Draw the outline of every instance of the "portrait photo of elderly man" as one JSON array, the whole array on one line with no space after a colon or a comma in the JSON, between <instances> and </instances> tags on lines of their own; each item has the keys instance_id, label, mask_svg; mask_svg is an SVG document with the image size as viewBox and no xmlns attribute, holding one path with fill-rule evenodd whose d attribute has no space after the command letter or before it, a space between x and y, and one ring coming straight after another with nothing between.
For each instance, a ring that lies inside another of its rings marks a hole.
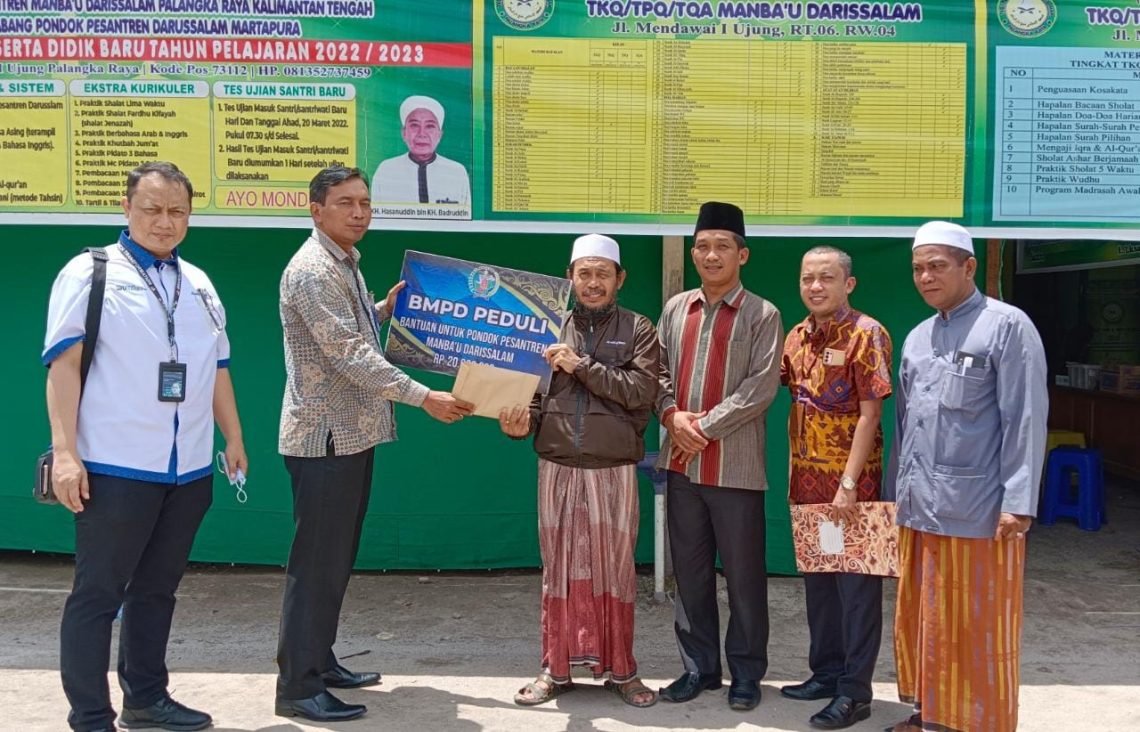
<instances>
[{"instance_id":1,"label":"portrait photo of elderly man","mask_svg":"<svg viewBox=\"0 0 1140 732\"><path fill-rule=\"evenodd\" d=\"M372 178L374 202L389 204L433 204L469 207L471 198L469 176L463 164L438 154L437 150L444 136L445 110L435 98L419 95L406 97L399 109L401 136L407 149L405 153L383 160Z\"/></svg>"}]
</instances>

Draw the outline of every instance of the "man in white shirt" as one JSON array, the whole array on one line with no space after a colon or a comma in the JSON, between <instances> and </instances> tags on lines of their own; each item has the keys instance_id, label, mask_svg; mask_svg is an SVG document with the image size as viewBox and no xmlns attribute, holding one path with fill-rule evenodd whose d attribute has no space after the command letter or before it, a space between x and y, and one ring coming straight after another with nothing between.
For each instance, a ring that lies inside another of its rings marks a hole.
<instances>
[{"instance_id":1,"label":"man in white shirt","mask_svg":"<svg viewBox=\"0 0 1140 732\"><path fill-rule=\"evenodd\" d=\"M60 667L64 690L71 707L68 723L76 732L112 731L116 719L107 680L113 619L122 607L117 671L124 696L120 726L196 730L210 726L212 717L170 699L165 654L178 587L199 525L212 500L213 430L216 421L226 441L225 455L231 476L248 468L228 364L230 355L223 307L206 273L181 258L178 246L186 236L193 193L189 179L172 163L152 162L131 171L122 203L129 226L107 250L106 288L97 343L86 342L85 317L93 273L93 257L85 253L73 258L57 276L50 297L43 361L48 366L47 399L54 455L53 488L61 503L75 514L75 578L62 618ZM86 382L81 387L81 359L84 348L95 348Z\"/></svg>"},{"instance_id":2,"label":"man in white shirt","mask_svg":"<svg viewBox=\"0 0 1140 732\"><path fill-rule=\"evenodd\" d=\"M415 95L405 99L400 108L402 136L409 153L382 161L373 176L372 187L375 202L391 204L428 204L461 207L470 207L470 184L467 171L462 164L437 154L436 150L443 136L444 110L441 104L431 97Z\"/></svg>"}]
</instances>

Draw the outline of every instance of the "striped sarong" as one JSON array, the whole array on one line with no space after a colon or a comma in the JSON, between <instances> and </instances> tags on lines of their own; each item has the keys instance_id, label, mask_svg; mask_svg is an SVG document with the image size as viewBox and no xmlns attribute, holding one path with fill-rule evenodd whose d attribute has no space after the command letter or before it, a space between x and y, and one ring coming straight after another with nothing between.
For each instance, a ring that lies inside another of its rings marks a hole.
<instances>
[{"instance_id":1,"label":"striped sarong","mask_svg":"<svg viewBox=\"0 0 1140 732\"><path fill-rule=\"evenodd\" d=\"M1017 727L1023 576L1025 553L1025 538L1000 541L941 536L900 527L898 548L900 569L895 624L895 650L900 700L913 703L922 720L922 729L940 732L1012 732Z\"/></svg>"},{"instance_id":2,"label":"striped sarong","mask_svg":"<svg viewBox=\"0 0 1140 732\"><path fill-rule=\"evenodd\" d=\"M637 677L637 667L633 656L634 610L637 586L633 555L639 520L636 465L597 469L572 468L540 459L538 473L538 509L540 548L543 565L542 611L542 664L557 684L569 682L571 665L589 666L596 679L607 675L618 683Z\"/></svg>"}]
</instances>

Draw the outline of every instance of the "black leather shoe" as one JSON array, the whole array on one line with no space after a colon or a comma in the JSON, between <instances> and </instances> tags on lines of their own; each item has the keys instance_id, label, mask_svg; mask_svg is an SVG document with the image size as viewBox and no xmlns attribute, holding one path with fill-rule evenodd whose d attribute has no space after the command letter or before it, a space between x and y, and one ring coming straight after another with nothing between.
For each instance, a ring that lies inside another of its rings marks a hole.
<instances>
[{"instance_id":1,"label":"black leather shoe","mask_svg":"<svg viewBox=\"0 0 1140 732\"><path fill-rule=\"evenodd\" d=\"M275 705L275 715L285 717L294 717L299 716L314 721L327 722L352 720L363 716L367 710L366 706L357 704L347 704L326 691L307 699L290 700L277 698Z\"/></svg>"},{"instance_id":2,"label":"black leather shoe","mask_svg":"<svg viewBox=\"0 0 1140 732\"><path fill-rule=\"evenodd\" d=\"M805 701L832 698L838 694L835 684L825 684L811 678L803 683L781 687L781 696L792 699Z\"/></svg>"},{"instance_id":3,"label":"black leather shoe","mask_svg":"<svg viewBox=\"0 0 1140 732\"><path fill-rule=\"evenodd\" d=\"M686 672L668 686L659 690L659 698L671 702L680 703L689 701L695 698L704 690L712 690L721 689L722 681L720 674L700 674L696 672Z\"/></svg>"},{"instance_id":4,"label":"black leather shoe","mask_svg":"<svg viewBox=\"0 0 1140 732\"><path fill-rule=\"evenodd\" d=\"M166 696L149 707L138 709L124 708L119 718L119 726L126 729L158 728L178 732L191 732L209 727L213 721L210 715L187 707Z\"/></svg>"},{"instance_id":5,"label":"black leather shoe","mask_svg":"<svg viewBox=\"0 0 1140 732\"><path fill-rule=\"evenodd\" d=\"M358 688L380 684L381 674L377 672L369 672L355 673L350 671L339 663L334 668L321 674L326 687L343 689Z\"/></svg>"},{"instance_id":6,"label":"black leather shoe","mask_svg":"<svg viewBox=\"0 0 1140 732\"><path fill-rule=\"evenodd\" d=\"M911 715L908 719L890 726L884 728L884 732L896 732L896 730L903 730L906 732L913 730L922 731L922 722L921 715L917 713Z\"/></svg>"},{"instance_id":7,"label":"black leather shoe","mask_svg":"<svg viewBox=\"0 0 1140 732\"><path fill-rule=\"evenodd\" d=\"M746 711L754 709L761 702L761 692L759 688L759 682L746 679L738 679L734 678L731 683L728 694L728 702L731 709L739 711Z\"/></svg>"},{"instance_id":8,"label":"black leather shoe","mask_svg":"<svg viewBox=\"0 0 1140 732\"><path fill-rule=\"evenodd\" d=\"M841 729L851 726L860 721L867 719L871 715L870 702L858 702L849 697L843 696L836 696L824 709L810 718L809 723L812 727L823 729Z\"/></svg>"}]
</instances>

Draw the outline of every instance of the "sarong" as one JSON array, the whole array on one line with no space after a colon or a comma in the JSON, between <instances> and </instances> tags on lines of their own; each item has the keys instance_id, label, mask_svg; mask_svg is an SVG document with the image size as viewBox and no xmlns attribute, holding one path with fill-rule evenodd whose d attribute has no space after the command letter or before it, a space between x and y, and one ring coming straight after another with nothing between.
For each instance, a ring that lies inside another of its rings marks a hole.
<instances>
[{"instance_id":1,"label":"sarong","mask_svg":"<svg viewBox=\"0 0 1140 732\"><path fill-rule=\"evenodd\" d=\"M895 620L895 650L900 700L913 703L922 720L922 729L940 732L1011 732L1017 728L1025 539L994 540L947 537L900 527L899 542L900 575Z\"/></svg>"},{"instance_id":2,"label":"sarong","mask_svg":"<svg viewBox=\"0 0 1140 732\"><path fill-rule=\"evenodd\" d=\"M543 565L542 609L542 665L557 683L569 682L571 665L589 666L595 679L607 676L620 683L637 677L637 667L633 655L634 611L637 583L633 556L639 521L636 465L597 469L572 468L540 459L538 473L538 509L540 548Z\"/></svg>"}]
</instances>

